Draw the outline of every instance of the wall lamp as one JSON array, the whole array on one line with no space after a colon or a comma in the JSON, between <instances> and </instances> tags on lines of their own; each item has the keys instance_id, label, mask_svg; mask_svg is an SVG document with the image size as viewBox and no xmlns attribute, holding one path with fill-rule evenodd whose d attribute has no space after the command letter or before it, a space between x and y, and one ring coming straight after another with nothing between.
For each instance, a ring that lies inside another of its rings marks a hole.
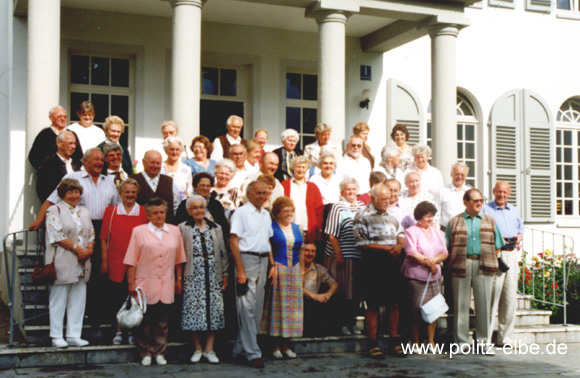
<instances>
[{"instance_id":1,"label":"wall lamp","mask_svg":"<svg viewBox=\"0 0 580 378\"><path fill-rule=\"evenodd\" d=\"M359 104L360 108L364 108L368 109L368 106L372 98L372 92L370 89L366 89L362 91L361 96L361 100Z\"/></svg>"}]
</instances>

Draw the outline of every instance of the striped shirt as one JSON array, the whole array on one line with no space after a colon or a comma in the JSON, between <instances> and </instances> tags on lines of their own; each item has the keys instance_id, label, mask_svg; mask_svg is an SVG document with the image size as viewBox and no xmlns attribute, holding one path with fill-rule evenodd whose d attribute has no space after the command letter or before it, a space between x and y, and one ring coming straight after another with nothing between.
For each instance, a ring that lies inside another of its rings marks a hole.
<instances>
[{"instance_id":1,"label":"striped shirt","mask_svg":"<svg viewBox=\"0 0 580 378\"><path fill-rule=\"evenodd\" d=\"M83 192L80 201L78 205L87 208L92 220L102 220L106 207L116 205L121 202L112 176L107 177L101 174L96 185L91 177L84 169L64 176L63 178L78 180L83 189ZM60 201L56 188L46 200L56 204Z\"/></svg>"},{"instance_id":2,"label":"striped shirt","mask_svg":"<svg viewBox=\"0 0 580 378\"><path fill-rule=\"evenodd\" d=\"M333 205L328 215L324 231L326 235L333 236L337 238L344 258L359 259L361 257L355 246L353 230L353 220L355 215L358 210L364 207L364 203L358 201L354 204L341 200ZM327 239L325 251L326 255L331 256L334 254L332 246Z\"/></svg>"},{"instance_id":3,"label":"striped shirt","mask_svg":"<svg viewBox=\"0 0 580 378\"><path fill-rule=\"evenodd\" d=\"M371 203L359 211L355 217L354 222L353 229L355 241L357 247L363 247L370 244L391 245L396 245L398 237L405 237L403 229L396 218L388 214L387 212L379 213Z\"/></svg>"}]
</instances>

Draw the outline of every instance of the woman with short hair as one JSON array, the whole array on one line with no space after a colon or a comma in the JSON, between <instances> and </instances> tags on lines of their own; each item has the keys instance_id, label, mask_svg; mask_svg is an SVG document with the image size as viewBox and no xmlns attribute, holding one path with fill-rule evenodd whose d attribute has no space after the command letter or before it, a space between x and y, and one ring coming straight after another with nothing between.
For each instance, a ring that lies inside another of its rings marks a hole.
<instances>
[{"instance_id":1,"label":"woman with short hair","mask_svg":"<svg viewBox=\"0 0 580 378\"><path fill-rule=\"evenodd\" d=\"M335 174L336 164L336 158L333 152L324 148L323 148L318 164L319 172L316 173L310 176L309 181L317 185L320 191L324 205L331 204L340 201L340 184L341 178Z\"/></svg>"},{"instance_id":2,"label":"woman with short hair","mask_svg":"<svg viewBox=\"0 0 580 378\"><path fill-rule=\"evenodd\" d=\"M173 136L169 136L164 140L163 145L167 158L163 163L161 169L161 173L166 175L172 177L174 184L178 188L181 202L193 194L192 181L192 175L190 167L181 162L181 156L184 150L183 142L179 137Z\"/></svg>"},{"instance_id":3,"label":"woman with short hair","mask_svg":"<svg viewBox=\"0 0 580 378\"><path fill-rule=\"evenodd\" d=\"M431 148L426 145L415 145L412 149L412 155L414 156L415 164L409 169L417 171L421 177L421 179L423 190L427 191L436 197L439 190L443 185L443 176L439 170L429 164L429 159L431 156Z\"/></svg>"},{"instance_id":4,"label":"woman with short hair","mask_svg":"<svg viewBox=\"0 0 580 378\"><path fill-rule=\"evenodd\" d=\"M404 171L408 169L412 165L414 161L413 156L411 153L411 147L406 143L409 139L410 135L406 126L402 124L396 124L393 128L391 132L391 138L395 143L397 147L400 151L400 168Z\"/></svg>"},{"instance_id":5,"label":"woman with short hair","mask_svg":"<svg viewBox=\"0 0 580 378\"><path fill-rule=\"evenodd\" d=\"M211 198L214 198L220 202L224 208L225 214L228 219L235 210L242 204L242 200L239 188L230 186L230 183L236 172L236 167L233 161L229 159L223 159L215 164L213 172L215 177L215 185L211 190Z\"/></svg>"},{"instance_id":6,"label":"woman with short hair","mask_svg":"<svg viewBox=\"0 0 580 378\"><path fill-rule=\"evenodd\" d=\"M325 147L333 153L335 157L335 163L340 158L342 154L342 150L340 147L330 140L330 136L333 129L328 125L324 123L320 123L316 125L314 130L316 141L313 143L307 145L304 150L304 155L308 158L312 165L318 165L319 160L322 147Z\"/></svg>"},{"instance_id":7,"label":"woman with short hair","mask_svg":"<svg viewBox=\"0 0 580 378\"><path fill-rule=\"evenodd\" d=\"M193 158L185 160L184 164L190 167L192 176L200 172L205 172L213 174L216 161L210 158L211 154L213 151L213 146L207 137L201 135L192 139L190 148L193 153Z\"/></svg>"},{"instance_id":8,"label":"woman with short hair","mask_svg":"<svg viewBox=\"0 0 580 378\"><path fill-rule=\"evenodd\" d=\"M106 139L104 142L100 143L97 147L104 151L104 147L106 143L111 143L116 144L120 146L122 151L122 166L124 171L129 175L134 173L133 162L128 149L123 147L119 142L122 135L125 129L125 124L122 118L118 116L113 115L106 118L103 127L105 133Z\"/></svg>"},{"instance_id":9,"label":"woman with short hair","mask_svg":"<svg viewBox=\"0 0 580 378\"><path fill-rule=\"evenodd\" d=\"M371 150L367 143L370 131L369 125L365 122L358 122L353 128L353 135L358 136L363 140L362 156L370 161L371 169L374 168L375 159L373 155L371 154Z\"/></svg>"},{"instance_id":10,"label":"woman with short hair","mask_svg":"<svg viewBox=\"0 0 580 378\"><path fill-rule=\"evenodd\" d=\"M437 207L437 203L435 198L432 194L427 191L423 190L422 185L422 181L421 177L419 173L415 171L409 171L405 176L405 185L408 189L401 191L400 196L403 201L405 201L409 209L413 211L420 202L427 201L431 203ZM439 223L440 216L438 212L437 212L434 219L435 223Z\"/></svg>"}]
</instances>

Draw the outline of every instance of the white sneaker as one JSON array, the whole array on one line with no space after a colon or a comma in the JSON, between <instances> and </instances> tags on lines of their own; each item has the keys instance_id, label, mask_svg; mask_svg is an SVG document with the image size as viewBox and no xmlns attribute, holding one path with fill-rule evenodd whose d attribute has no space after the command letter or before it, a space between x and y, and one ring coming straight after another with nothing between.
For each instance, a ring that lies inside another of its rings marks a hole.
<instances>
[{"instance_id":1,"label":"white sneaker","mask_svg":"<svg viewBox=\"0 0 580 378\"><path fill-rule=\"evenodd\" d=\"M292 359L297 357L297 354L289 348L283 351L283 352L287 357Z\"/></svg>"},{"instance_id":2,"label":"white sneaker","mask_svg":"<svg viewBox=\"0 0 580 378\"><path fill-rule=\"evenodd\" d=\"M150 366L152 361L151 357L150 356L146 356L142 359L141 364L143 366Z\"/></svg>"},{"instance_id":3,"label":"white sneaker","mask_svg":"<svg viewBox=\"0 0 580 378\"><path fill-rule=\"evenodd\" d=\"M137 344L136 343L135 338L132 334L133 333L129 332L128 337L128 344L133 345Z\"/></svg>"},{"instance_id":4,"label":"white sneaker","mask_svg":"<svg viewBox=\"0 0 580 378\"><path fill-rule=\"evenodd\" d=\"M156 356L156 364L162 366L167 365L167 361L164 357L163 355L160 355Z\"/></svg>"},{"instance_id":5,"label":"white sneaker","mask_svg":"<svg viewBox=\"0 0 580 378\"><path fill-rule=\"evenodd\" d=\"M89 342L86 340L79 338L67 338L67 342L69 346L73 346L82 347L89 345Z\"/></svg>"},{"instance_id":6,"label":"white sneaker","mask_svg":"<svg viewBox=\"0 0 580 378\"><path fill-rule=\"evenodd\" d=\"M211 351L206 353L204 352L203 354L204 358L211 364L219 364L220 361L214 351Z\"/></svg>"},{"instance_id":7,"label":"white sneaker","mask_svg":"<svg viewBox=\"0 0 580 378\"><path fill-rule=\"evenodd\" d=\"M53 338L52 341L52 346L59 348L65 348L69 346L69 345L64 339L60 338Z\"/></svg>"},{"instance_id":8,"label":"white sneaker","mask_svg":"<svg viewBox=\"0 0 580 378\"><path fill-rule=\"evenodd\" d=\"M197 351L197 349L192 356L190 360L193 363L198 363L203 355L201 351Z\"/></svg>"},{"instance_id":9,"label":"white sneaker","mask_svg":"<svg viewBox=\"0 0 580 378\"><path fill-rule=\"evenodd\" d=\"M273 352L273 357L276 359L283 359L283 357L282 352L278 349Z\"/></svg>"}]
</instances>

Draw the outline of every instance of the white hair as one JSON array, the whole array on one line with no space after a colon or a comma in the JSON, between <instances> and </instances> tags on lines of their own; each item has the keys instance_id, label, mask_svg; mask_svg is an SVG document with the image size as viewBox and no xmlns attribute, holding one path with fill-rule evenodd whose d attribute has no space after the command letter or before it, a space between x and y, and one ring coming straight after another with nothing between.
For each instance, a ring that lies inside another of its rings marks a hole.
<instances>
[{"instance_id":1,"label":"white hair","mask_svg":"<svg viewBox=\"0 0 580 378\"><path fill-rule=\"evenodd\" d=\"M163 147L166 152L169 147L170 144L177 143L180 145L182 152L184 149L184 143L181 138L180 138L176 136L168 136L163 142Z\"/></svg>"},{"instance_id":2,"label":"white hair","mask_svg":"<svg viewBox=\"0 0 580 378\"><path fill-rule=\"evenodd\" d=\"M196 195L193 195L186 200L186 209L189 209L189 206L194 202L200 201L201 202L207 207L207 202L205 198L200 195L194 194Z\"/></svg>"},{"instance_id":3,"label":"white hair","mask_svg":"<svg viewBox=\"0 0 580 378\"><path fill-rule=\"evenodd\" d=\"M216 174L218 170L224 167L230 168L232 176L236 174L237 169L234 162L230 159L226 158L217 162L214 166L213 169L214 174Z\"/></svg>"},{"instance_id":4,"label":"white hair","mask_svg":"<svg viewBox=\"0 0 580 378\"><path fill-rule=\"evenodd\" d=\"M395 156L400 153L399 152L399 148L393 145L387 145L382 148L381 153L381 157L383 162L386 162L387 158L390 157Z\"/></svg>"},{"instance_id":5,"label":"white hair","mask_svg":"<svg viewBox=\"0 0 580 378\"><path fill-rule=\"evenodd\" d=\"M412 147L412 155L415 156L419 154L424 154L428 158L432 157L431 156L431 148L428 146L419 144Z\"/></svg>"},{"instance_id":6,"label":"white hair","mask_svg":"<svg viewBox=\"0 0 580 378\"><path fill-rule=\"evenodd\" d=\"M297 141L299 136L299 135L297 131L293 129L285 129L281 134L280 138L282 143L287 139L291 137L295 137Z\"/></svg>"}]
</instances>

